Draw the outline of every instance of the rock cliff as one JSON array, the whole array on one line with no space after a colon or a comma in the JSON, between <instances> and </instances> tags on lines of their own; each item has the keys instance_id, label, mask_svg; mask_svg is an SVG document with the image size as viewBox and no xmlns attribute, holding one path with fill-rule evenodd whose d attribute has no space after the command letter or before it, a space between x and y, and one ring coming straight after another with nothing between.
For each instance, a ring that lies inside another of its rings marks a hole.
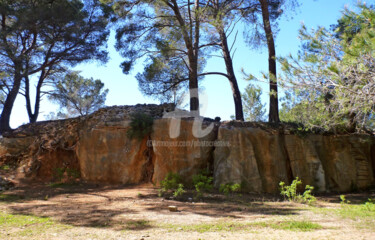
<instances>
[{"instance_id":1,"label":"rock cliff","mask_svg":"<svg viewBox=\"0 0 375 240\"><path fill-rule=\"evenodd\" d=\"M208 119L196 119L185 116L185 111L174 115L166 113L175 111L173 105L137 105L135 106L119 106L104 108L86 117L55 121L48 121L25 125L3 136L0 140L0 165L11 164L17 166L18 177L28 179L54 180L58 169L63 172L70 170L79 172L83 180L94 182L133 184L144 182L160 183L168 172L178 172L187 182L191 181L191 177L204 169L210 170L214 177L215 187L227 183L241 183L245 191L275 193L279 192L279 181L289 183L296 177L302 178L303 183L315 186L318 191L337 191L341 192L367 188L374 185L375 161L375 141L371 135L292 134L285 125L274 126L258 123L226 122L221 123ZM141 139L132 139L128 136L131 120L131 114L139 111L153 117L152 132Z\"/></svg>"},{"instance_id":2,"label":"rock cliff","mask_svg":"<svg viewBox=\"0 0 375 240\"><path fill-rule=\"evenodd\" d=\"M241 183L248 191L273 193L278 191L280 180L289 183L298 176L306 184L314 186L317 191L337 191L342 192L368 188L374 184L374 163L375 158L374 151L374 138L366 135L325 135L307 134L303 136L292 134L284 128L277 129L265 128L249 123L225 123L220 126L217 141L227 141L231 143L229 147L216 148L214 152L215 165L214 174L215 185L218 186L222 183L234 182Z\"/></svg>"}]
</instances>

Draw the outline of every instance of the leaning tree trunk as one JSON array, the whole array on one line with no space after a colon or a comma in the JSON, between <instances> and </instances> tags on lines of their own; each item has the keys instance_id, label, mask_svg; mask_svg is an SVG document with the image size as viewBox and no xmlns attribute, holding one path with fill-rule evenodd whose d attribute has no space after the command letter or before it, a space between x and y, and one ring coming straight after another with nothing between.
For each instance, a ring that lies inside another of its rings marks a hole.
<instances>
[{"instance_id":1,"label":"leaning tree trunk","mask_svg":"<svg viewBox=\"0 0 375 240\"><path fill-rule=\"evenodd\" d=\"M19 92L21 84L22 78L21 73L20 75L21 70L21 66L16 66L15 69L14 82L12 88L8 94L4 103L3 110L1 114L0 121L0 132L1 134L7 131L11 130L10 123L10 118L14 103Z\"/></svg>"},{"instance_id":2,"label":"leaning tree trunk","mask_svg":"<svg viewBox=\"0 0 375 240\"><path fill-rule=\"evenodd\" d=\"M267 42L269 57L268 59L269 63L269 70L270 90L270 94L269 117L269 122L273 122L275 123L279 122L278 97L278 93L276 65L276 53L274 39L270 21L268 6L268 0L259 0L261 5L263 22L264 28L266 34Z\"/></svg>"},{"instance_id":3,"label":"leaning tree trunk","mask_svg":"<svg viewBox=\"0 0 375 240\"><path fill-rule=\"evenodd\" d=\"M232 91L235 107L235 116L236 120L244 121L243 109L241 95L236 78L233 67L233 63L232 59L230 55L230 51L228 46L227 37L223 29L218 29L219 33L221 42L221 46L227 71L228 79L230 83Z\"/></svg>"}]
</instances>

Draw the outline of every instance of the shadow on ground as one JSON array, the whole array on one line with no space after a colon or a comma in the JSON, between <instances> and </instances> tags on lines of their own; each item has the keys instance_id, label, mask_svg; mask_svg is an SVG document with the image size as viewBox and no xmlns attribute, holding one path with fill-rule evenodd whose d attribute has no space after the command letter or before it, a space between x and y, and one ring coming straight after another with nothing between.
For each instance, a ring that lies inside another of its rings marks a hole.
<instances>
[{"instance_id":1,"label":"shadow on ground","mask_svg":"<svg viewBox=\"0 0 375 240\"><path fill-rule=\"evenodd\" d=\"M250 218L262 218L273 215L298 215L303 213L306 209L297 204L281 202L273 196L265 195L241 195L225 196L218 194L209 195L203 202L185 202L165 199L158 197L157 190L152 185L132 186L104 186L85 184L70 185L53 188L44 184L35 184L0 193L0 210L4 210L14 214L28 215L42 217L49 217L58 222L68 225L101 228L110 228L116 230L143 230L158 227L158 224L170 219L188 219L192 217L199 219L199 215L213 221L219 218L231 218L235 219ZM178 206L179 212L168 212L168 206L173 205Z\"/></svg>"}]
</instances>

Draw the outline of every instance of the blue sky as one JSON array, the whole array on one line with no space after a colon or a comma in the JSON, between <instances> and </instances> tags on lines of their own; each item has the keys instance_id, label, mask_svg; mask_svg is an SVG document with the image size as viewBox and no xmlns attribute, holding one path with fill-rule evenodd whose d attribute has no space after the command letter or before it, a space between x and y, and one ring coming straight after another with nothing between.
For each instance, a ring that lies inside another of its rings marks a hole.
<instances>
[{"instance_id":1,"label":"blue sky","mask_svg":"<svg viewBox=\"0 0 375 240\"><path fill-rule=\"evenodd\" d=\"M280 19L279 26L280 30L276 38L276 48L277 56L285 56L290 53L294 54L298 51L300 43L298 39L298 31L302 22L309 28L315 28L318 26L323 26L328 27L336 22L345 6L351 8L355 8L357 0L304 0L298 10L293 14L288 14L288 18L284 18ZM122 61L122 59L113 47L115 41L112 33L108 43L108 48L110 55L110 61L104 65L96 63L87 63L79 65L74 69L82 71L83 77L91 77L102 80L109 90L106 103L107 106L118 105L133 105L139 103L160 103L144 95L142 95L138 88L137 81L134 76L143 69L143 65L140 61L130 75L124 75L119 66ZM200 113L207 117L213 117L219 116L223 120L228 120L234 113L234 105L229 83L226 78L219 76L207 76L201 84L204 90L202 92L207 99L206 111ZM243 69L247 72L259 77L261 72L266 72L268 67L268 55L266 47L256 51L251 49L243 43L242 33L242 29L239 29L238 38L236 44L237 49L234 58L234 65L241 93L249 83L244 77L240 70ZM20 125L28 122L24 97L19 95L17 98L11 117L11 127L15 128ZM218 58L210 58L205 71L220 71L225 72L225 67L222 59ZM52 104L45 98L41 104L41 112L38 120L40 121L45 119L44 115L58 110L58 106ZM263 94L262 99L268 108L268 84L259 84L263 89Z\"/></svg>"}]
</instances>

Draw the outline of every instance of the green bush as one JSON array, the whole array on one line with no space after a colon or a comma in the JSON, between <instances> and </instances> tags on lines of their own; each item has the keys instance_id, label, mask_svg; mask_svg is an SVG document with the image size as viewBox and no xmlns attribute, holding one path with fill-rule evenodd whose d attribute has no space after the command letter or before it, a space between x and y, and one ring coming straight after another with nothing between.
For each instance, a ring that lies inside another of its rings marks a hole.
<instances>
[{"instance_id":1,"label":"green bush","mask_svg":"<svg viewBox=\"0 0 375 240\"><path fill-rule=\"evenodd\" d=\"M64 168L55 168L53 173L53 177L56 182L60 182L63 180L65 173L68 178L69 181L73 181L78 178L80 178L80 171L76 169Z\"/></svg>"},{"instance_id":2,"label":"green bush","mask_svg":"<svg viewBox=\"0 0 375 240\"><path fill-rule=\"evenodd\" d=\"M161 188L159 191L159 196L161 196L170 191L174 192L173 193L174 196L175 194L175 193L179 196L184 192L183 189L182 179L180 175L177 173L169 172L165 178L165 179L161 181Z\"/></svg>"},{"instance_id":3,"label":"green bush","mask_svg":"<svg viewBox=\"0 0 375 240\"><path fill-rule=\"evenodd\" d=\"M202 173L197 175L193 175L192 180L193 178L193 184L197 193L197 196L202 196L202 193L212 190L213 186L213 177L209 176L209 175L208 171L203 171Z\"/></svg>"},{"instance_id":4,"label":"green bush","mask_svg":"<svg viewBox=\"0 0 375 240\"><path fill-rule=\"evenodd\" d=\"M233 184L232 183L228 183L226 184L221 184L219 188L219 191L225 194L226 195L230 194L228 193L233 193L240 192L241 190L241 185L237 183Z\"/></svg>"},{"instance_id":5,"label":"green bush","mask_svg":"<svg viewBox=\"0 0 375 240\"><path fill-rule=\"evenodd\" d=\"M127 134L128 138L141 140L146 136L150 135L152 131L153 119L154 121L153 117L148 114L143 113L139 112L135 112L130 115L130 120L131 120L130 124L130 128L127 132Z\"/></svg>"},{"instance_id":6,"label":"green bush","mask_svg":"<svg viewBox=\"0 0 375 240\"><path fill-rule=\"evenodd\" d=\"M68 178L73 180L79 178L80 178L81 174L80 176L80 171L76 169L68 169L70 168L66 169L67 174Z\"/></svg>"},{"instance_id":7,"label":"green bush","mask_svg":"<svg viewBox=\"0 0 375 240\"><path fill-rule=\"evenodd\" d=\"M182 195L187 191L184 190L184 186L183 184L179 184L177 189L174 191L173 195L174 197L178 197Z\"/></svg>"},{"instance_id":8,"label":"green bush","mask_svg":"<svg viewBox=\"0 0 375 240\"><path fill-rule=\"evenodd\" d=\"M65 171L65 169L63 168L55 168L54 170L53 177L55 180L59 182L62 181Z\"/></svg>"},{"instance_id":9,"label":"green bush","mask_svg":"<svg viewBox=\"0 0 375 240\"><path fill-rule=\"evenodd\" d=\"M351 202L347 200L345 195L340 195L341 205L345 204L349 204Z\"/></svg>"},{"instance_id":10,"label":"green bush","mask_svg":"<svg viewBox=\"0 0 375 240\"><path fill-rule=\"evenodd\" d=\"M280 194L289 201L306 203L311 204L316 201L316 199L312 194L314 187L309 185L306 185L304 193L301 195L297 193L297 191L298 185L302 184L302 181L297 177L291 184L290 186L286 186L284 182L280 182Z\"/></svg>"}]
</instances>

